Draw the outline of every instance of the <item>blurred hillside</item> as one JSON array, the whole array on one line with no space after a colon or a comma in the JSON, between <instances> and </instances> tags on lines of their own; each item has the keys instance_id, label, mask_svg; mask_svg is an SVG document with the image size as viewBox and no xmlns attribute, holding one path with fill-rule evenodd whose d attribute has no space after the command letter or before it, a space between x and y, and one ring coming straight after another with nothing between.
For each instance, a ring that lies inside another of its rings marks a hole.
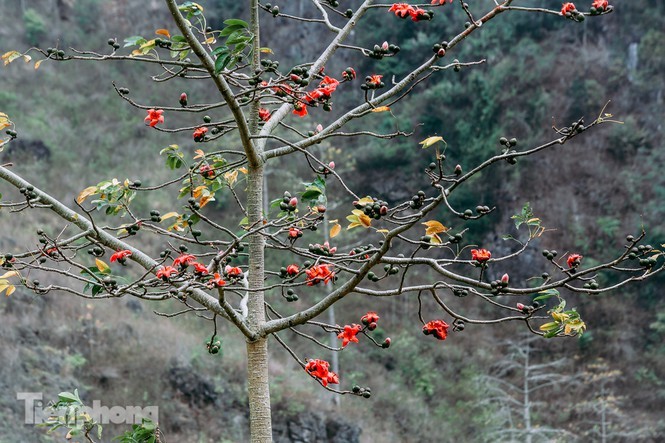
<instances>
[{"instance_id":1,"label":"blurred hillside","mask_svg":"<svg viewBox=\"0 0 665 443\"><path fill-rule=\"evenodd\" d=\"M582 117L591 122L604 108L623 124L604 126L559 148L511 164L497 165L472 182L454 203L458 207L497 206L496 212L472 225L466 240L498 252L511 247L501 237L515 231L510 217L528 201L550 231L510 269L500 269L518 282L547 270L541 249L580 252L590 264L608 257L623 246L625 236L646 229L652 245L665 244L665 147L663 141L665 70L665 3L657 0L615 0L615 13L579 24L553 17L507 12L445 56L465 62L486 58L486 64L458 72L444 71L417 87L410 98L392 107L402 130L416 130L414 137L387 141L362 139L320 145L354 189L396 203L429 186L423 170L430 163L416 143L433 133L446 137L449 162L470 165L499 151L498 137L517 137L521 146L534 146L553 137L552 128ZM349 297L336 306L338 324L353 323L370 308L382 316L378 337L391 336L394 346L382 351L361 343L340 354L342 384L372 387L372 399L341 398L339 406L273 345L272 389L277 442L323 442L522 441L523 418L509 406L524 399L498 390L494 377L511 384L522 382L527 364L506 369L506 362L520 362L513 351L529 346L532 365L565 359L548 377L560 374L569 377L533 393L532 420L536 427L554 430L537 441L600 441L601 409L605 411L609 442L656 442L665 440L665 319L664 278L658 277L604 296L567 296L582 314L590 330L580 339L526 342L517 325L470 327L436 344L419 333L416 299L408 296L383 301ZM59 391L79 388L84 399L101 399L107 405L159 405L161 426L169 442L239 442L248 440L243 338L224 326L222 356L210 356L205 348L210 326L194 317L163 318L152 313L178 311L177 303L150 304L127 299L90 302L55 293L44 297L19 291L0 303L0 443L64 441L23 423L23 403L15 400L16 392L44 392L45 400L56 398ZM0 157L0 162L14 162L15 171L70 204L81 189L111 177L141 179L146 186L172 177L157 152L175 142L194 153L189 134L172 136L144 129L143 114L120 100L111 85L130 87L132 98L143 103L176 103L181 91L205 101L214 92L204 84L153 84L148 68L110 63L44 63L38 70L18 62L0 69L0 110L16 121L19 138ZM170 27L169 16L159 0L0 0L0 53L33 45L106 51L108 39L153 34L155 29ZM431 43L453 37L466 19L458 6L437 9L434 21L411 26L386 26L384 14L370 13L365 32L357 32L354 43L368 47L387 41L401 46L399 56L378 62L343 53L328 69L332 73L353 65L361 78L368 74L400 75L430 51ZM263 40L284 67L303 62L317 50L304 25L296 31L266 13ZM57 232L63 227L45 214L33 211L12 215L0 211L0 252L35 246L34 226ZM271 200L311 177L305 164L284 163L269 170ZM244 17L241 2L201 1L213 28L230 17ZM168 211L183 204L165 194L135 202L138 210ZM308 123L331 120L362 97L358 89L328 115L317 109ZM238 222L221 198L211 216L234 227ZM486 307L462 298L454 305L472 316L487 314ZM282 13L314 14L306 2L283 2ZM393 130L394 120L379 114L362 123ZM141 238L155 254L164 247L160 238ZM302 356L314 351L307 341L292 342ZM485 11L494 1L478 0L470 7ZM528 5L558 7L558 1L534 0ZM124 431L121 426L107 426L106 438ZM331 219L345 217L344 208L331 209ZM0 184L1 195L13 192Z\"/></svg>"}]
</instances>

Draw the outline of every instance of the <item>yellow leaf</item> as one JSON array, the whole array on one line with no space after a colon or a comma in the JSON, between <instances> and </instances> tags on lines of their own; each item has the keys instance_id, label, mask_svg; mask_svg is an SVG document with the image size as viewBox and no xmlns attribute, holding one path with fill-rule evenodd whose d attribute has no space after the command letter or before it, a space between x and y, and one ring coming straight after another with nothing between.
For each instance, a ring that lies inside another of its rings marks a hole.
<instances>
[{"instance_id":1,"label":"yellow leaf","mask_svg":"<svg viewBox=\"0 0 665 443\"><path fill-rule=\"evenodd\" d=\"M3 279L12 277L17 276L19 275L17 271L13 270L7 272L1 276L0 275L0 279Z\"/></svg>"},{"instance_id":2,"label":"yellow leaf","mask_svg":"<svg viewBox=\"0 0 665 443\"><path fill-rule=\"evenodd\" d=\"M352 215L353 214L357 217L358 221L363 227L368 228L371 226L371 218L364 213L363 211L357 209L352 211Z\"/></svg>"},{"instance_id":3,"label":"yellow leaf","mask_svg":"<svg viewBox=\"0 0 665 443\"><path fill-rule=\"evenodd\" d=\"M6 296L9 296L15 292L16 288L14 285L9 285L6 291Z\"/></svg>"},{"instance_id":4,"label":"yellow leaf","mask_svg":"<svg viewBox=\"0 0 665 443\"><path fill-rule=\"evenodd\" d=\"M435 220L431 220L423 223L422 224L426 226L426 235L434 235L440 233L445 232L449 229L443 225L439 222Z\"/></svg>"},{"instance_id":5,"label":"yellow leaf","mask_svg":"<svg viewBox=\"0 0 665 443\"><path fill-rule=\"evenodd\" d=\"M361 224L357 222L354 222L350 224L347 228L347 230L348 230L352 229L356 227L362 226Z\"/></svg>"},{"instance_id":6,"label":"yellow leaf","mask_svg":"<svg viewBox=\"0 0 665 443\"><path fill-rule=\"evenodd\" d=\"M383 106L375 108L370 112L376 113L388 111L390 110L390 107L386 106Z\"/></svg>"},{"instance_id":7,"label":"yellow leaf","mask_svg":"<svg viewBox=\"0 0 665 443\"><path fill-rule=\"evenodd\" d=\"M555 322L550 322L542 325L538 328L542 331L547 331L555 329L559 326L559 324Z\"/></svg>"},{"instance_id":8,"label":"yellow leaf","mask_svg":"<svg viewBox=\"0 0 665 443\"><path fill-rule=\"evenodd\" d=\"M103 261L96 257L95 262L96 266L101 273L105 274L110 272L110 267Z\"/></svg>"},{"instance_id":9,"label":"yellow leaf","mask_svg":"<svg viewBox=\"0 0 665 443\"><path fill-rule=\"evenodd\" d=\"M174 217L179 217L179 215L177 212L173 211L163 215L163 216L159 217L163 220L165 220Z\"/></svg>"},{"instance_id":10,"label":"yellow leaf","mask_svg":"<svg viewBox=\"0 0 665 443\"><path fill-rule=\"evenodd\" d=\"M12 62L16 59L20 57L21 55L22 54L17 51L9 51L7 52L0 57L4 61L4 65L7 65Z\"/></svg>"},{"instance_id":11,"label":"yellow leaf","mask_svg":"<svg viewBox=\"0 0 665 443\"><path fill-rule=\"evenodd\" d=\"M445 144L445 140L440 136L431 136L420 142L419 144L423 145L422 148L424 149L429 147L438 142L443 141Z\"/></svg>"},{"instance_id":12,"label":"yellow leaf","mask_svg":"<svg viewBox=\"0 0 665 443\"><path fill-rule=\"evenodd\" d=\"M335 237L341 232L341 225L337 224L335 224L330 230L330 238L334 238Z\"/></svg>"},{"instance_id":13,"label":"yellow leaf","mask_svg":"<svg viewBox=\"0 0 665 443\"><path fill-rule=\"evenodd\" d=\"M216 40L215 38L211 36L212 37L207 38L205 41L206 44L213 44L217 41Z\"/></svg>"},{"instance_id":14,"label":"yellow leaf","mask_svg":"<svg viewBox=\"0 0 665 443\"><path fill-rule=\"evenodd\" d=\"M261 49L260 47L260 52L266 54L273 54L273 50L267 47L262 47Z\"/></svg>"},{"instance_id":15,"label":"yellow leaf","mask_svg":"<svg viewBox=\"0 0 665 443\"><path fill-rule=\"evenodd\" d=\"M569 319L569 315L565 313L552 312L552 314L551 314L554 320L558 322L564 322Z\"/></svg>"},{"instance_id":16,"label":"yellow leaf","mask_svg":"<svg viewBox=\"0 0 665 443\"><path fill-rule=\"evenodd\" d=\"M224 178L227 182L230 187L234 187L233 186L237 180L238 176L238 170L233 170L235 171L231 171L224 174Z\"/></svg>"},{"instance_id":17,"label":"yellow leaf","mask_svg":"<svg viewBox=\"0 0 665 443\"><path fill-rule=\"evenodd\" d=\"M76 200L78 204L81 204L88 197L97 193L99 189L95 186L91 186L86 188L77 196Z\"/></svg>"},{"instance_id":18,"label":"yellow leaf","mask_svg":"<svg viewBox=\"0 0 665 443\"><path fill-rule=\"evenodd\" d=\"M3 113L0 113L0 130L11 126L11 123L7 115Z\"/></svg>"},{"instance_id":19,"label":"yellow leaf","mask_svg":"<svg viewBox=\"0 0 665 443\"><path fill-rule=\"evenodd\" d=\"M196 159L204 157L205 155L204 151L200 149L195 150L196 156L194 156L194 159Z\"/></svg>"},{"instance_id":20,"label":"yellow leaf","mask_svg":"<svg viewBox=\"0 0 665 443\"><path fill-rule=\"evenodd\" d=\"M246 167L240 167L242 168L237 169L241 172L246 175L248 174L248 171Z\"/></svg>"},{"instance_id":21,"label":"yellow leaf","mask_svg":"<svg viewBox=\"0 0 665 443\"><path fill-rule=\"evenodd\" d=\"M373 204L374 202L372 198L368 196L358 200L358 204L362 205Z\"/></svg>"},{"instance_id":22,"label":"yellow leaf","mask_svg":"<svg viewBox=\"0 0 665 443\"><path fill-rule=\"evenodd\" d=\"M148 51L144 51L147 49L148 50L152 49L155 45L155 39L152 39L142 44L139 48L140 52L143 54L144 54Z\"/></svg>"},{"instance_id":23,"label":"yellow leaf","mask_svg":"<svg viewBox=\"0 0 665 443\"><path fill-rule=\"evenodd\" d=\"M166 29L158 29L154 32L158 35L162 35L165 36L170 39L171 37L169 31Z\"/></svg>"},{"instance_id":24,"label":"yellow leaf","mask_svg":"<svg viewBox=\"0 0 665 443\"><path fill-rule=\"evenodd\" d=\"M203 7L199 4L194 2L192 2L192 6L196 7L198 9L202 12L204 11Z\"/></svg>"},{"instance_id":25,"label":"yellow leaf","mask_svg":"<svg viewBox=\"0 0 665 443\"><path fill-rule=\"evenodd\" d=\"M45 60L40 60L35 63L34 68L36 70L40 67L41 63Z\"/></svg>"},{"instance_id":26,"label":"yellow leaf","mask_svg":"<svg viewBox=\"0 0 665 443\"><path fill-rule=\"evenodd\" d=\"M207 190L207 187L203 185L199 186L193 190L192 195L193 197L198 199L200 197L204 194L204 190Z\"/></svg>"},{"instance_id":27,"label":"yellow leaf","mask_svg":"<svg viewBox=\"0 0 665 443\"><path fill-rule=\"evenodd\" d=\"M442 244L443 242L439 236L435 233L431 233L433 234L425 234L431 236L431 238L430 242L433 244Z\"/></svg>"},{"instance_id":28,"label":"yellow leaf","mask_svg":"<svg viewBox=\"0 0 665 443\"><path fill-rule=\"evenodd\" d=\"M212 195L205 195L200 199L199 204L200 208L203 208L208 202L216 200L214 199L214 195L210 194Z\"/></svg>"}]
</instances>

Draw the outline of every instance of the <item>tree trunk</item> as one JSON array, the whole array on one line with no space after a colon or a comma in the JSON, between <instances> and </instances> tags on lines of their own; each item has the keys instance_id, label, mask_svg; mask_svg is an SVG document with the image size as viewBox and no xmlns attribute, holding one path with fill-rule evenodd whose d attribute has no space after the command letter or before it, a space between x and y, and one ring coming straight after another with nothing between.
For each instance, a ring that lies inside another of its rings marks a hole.
<instances>
[{"instance_id":1,"label":"tree trunk","mask_svg":"<svg viewBox=\"0 0 665 443\"><path fill-rule=\"evenodd\" d=\"M267 337L247 343L247 370L248 396L250 411L250 439L252 443L272 443L271 404L270 405L268 345ZM248 304L248 324L254 330L258 330L265 321L264 291L255 291L264 286L265 240L261 234L251 235L249 242L249 269L248 282L250 290ZM246 208L250 226L260 226L263 220L264 198L263 190L265 177L263 161L258 165L250 165L248 173L247 204ZM260 65L260 36L258 0L250 0L250 29L254 35L252 61L253 68L258 69ZM249 131L253 136L259 132L258 119L259 101L254 101L250 106L248 119ZM256 140L251 148L260 158L263 151L264 141Z\"/></svg>"}]
</instances>

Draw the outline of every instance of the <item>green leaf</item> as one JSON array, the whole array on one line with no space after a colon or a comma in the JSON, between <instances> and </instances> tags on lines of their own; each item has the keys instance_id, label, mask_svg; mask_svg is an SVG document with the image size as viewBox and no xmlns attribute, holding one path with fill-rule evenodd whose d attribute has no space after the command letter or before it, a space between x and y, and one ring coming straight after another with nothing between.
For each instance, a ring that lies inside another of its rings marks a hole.
<instances>
[{"instance_id":1,"label":"green leaf","mask_svg":"<svg viewBox=\"0 0 665 443\"><path fill-rule=\"evenodd\" d=\"M58 398L60 402L67 403L72 403L79 402L80 404L80 400L78 396L76 390L75 393L66 392L62 392L58 394Z\"/></svg>"},{"instance_id":2,"label":"green leaf","mask_svg":"<svg viewBox=\"0 0 665 443\"><path fill-rule=\"evenodd\" d=\"M559 297L560 294L558 290L554 289L547 289L549 290L544 290L539 292L540 295L534 298L533 301L547 300L553 296Z\"/></svg>"},{"instance_id":3,"label":"green leaf","mask_svg":"<svg viewBox=\"0 0 665 443\"><path fill-rule=\"evenodd\" d=\"M125 38L124 41L125 42L124 47L137 46L139 46L147 42L147 40L141 36L130 36L132 37Z\"/></svg>"},{"instance_id":4,"label":"green leaf","mask_svg":"<svg viewBox=\"0 0 665 443\"><path fill-rule=\"evenodd\" d=\"M235 25L237 26L230 26L226 27L220 32L219 36L221 37L225 37L235 32L243 29L243 27L241 26Z\"/></svg>"},{"instance_id":5,"label":"green leaf","mask_svg":"<svg viewBox=\"0 0 665 443\"><path fill-rule=\"evenodd\" d=\"M240 19L228 19L223 22L223 23L228 26L241 26L245 28L249 28L249 24L245 21Z\"/></svg>"}]
</instances>

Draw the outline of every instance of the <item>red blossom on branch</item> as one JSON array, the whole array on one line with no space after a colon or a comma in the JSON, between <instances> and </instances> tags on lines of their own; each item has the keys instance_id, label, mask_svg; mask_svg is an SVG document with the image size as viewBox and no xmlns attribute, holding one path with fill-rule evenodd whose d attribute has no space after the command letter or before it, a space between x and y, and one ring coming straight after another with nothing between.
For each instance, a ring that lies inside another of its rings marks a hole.
<instances>
[{"instance_id":1,"label":"red blossom on branch","mask_svg":"<svg viewBox=\"0 0 665 443\"><path fill-rule=\"evenodd\" d=\"M149 109L147 112L148 114L144 120L145 124L154 127L159 123L164 123L164 117L163 115L164 111L162 110Z\"/></svg>"},{"instance_id":2,"label":"red blossom on branch","mask_svg":"<svg viewBox=\"0 0 665 443\"><path fill-rule=\"evenodd\" d=\"M307 278L307 286L313 286L321 282L328 284L334 277L335 273L331 270L332 266L331 264L324 264L320 265L314 266L305 271Z\"/></svg>"},{"instance_id":3,"label":"red blossom on branch","mask_svg":"<svg viewBox=\"0 0 665 443\"><path fill-rule=\"evenodd\" d=\"M164 266L166 267L161 267L157 270L156 274L157 278L160 278L164 280L168 280L171 277L178 274L178 270L175 268L171 266Z\"/></svg>"},{"instance_id":4,"label":"red blossom on branch","mask_svg":"<svg viewBox=\"0 0 665 443\"><path fill-rule=\"evenodd\" d=\"M203 141L204 138L206 133L208 132L208 128L206 127L198 127L193 133L193 137L195 141L195 142L199 142Z\"/></svg>"},{"instance_id":5,"label":"red blossom on branch","mask_svg":"<svg viewBox=\"0 0 665 443\"><path fill-rule=\"evenodd\" d=\"M365 315L361 317L361 322L366 325L368 325L372 323L376 323L379 319L380 318L378 314L374 311L370 311L365 314Z\"/></svg>"},{"instance_id":6,"label":"red blossom on branch","mask_svg":"<svg viewBox=\"0 0 665 443\"><path fill-rule=\"evenodd\" d=\"M570 254L567 259L567 264L569 268L571 268L579 266L583 257L582 255L578 254Z\"/></svg>"},{"instance_id":7,"label":"red blossom on branch","mask_svg":"<svg viewBox=\"0 0 665 443\"><path fill-rule=\"evenodd\" d=\"M369 77L366 82L366 83L375 87L376 87L380 86L383 75L375 75L377 74L369 76Z\"/></svg>"},{"instance_id":8,"label":"red blossom on branch","mask_svg":"<svg viewBox=\"0 0 665 443\"><path fill-rule=\"evenodd\" d=\"M447 333L449 326L445 321L441 320L432 320L424 325L422 329L425 335L434 335L437 339L441 340L445 340L447 336Z\"/></svg>"},{"instance_id":9,"label":"red blossom on branch","mask_svg":"<svg viewBox=\"0 0 665 443\"><path fill-rule=\"evenodd\" d=\"M442 5L446 3L446 1L447 1L452 4L453 0L432 0L431 3L433 5Z\"/></svg>"},{"instance_id":10,"label":"red blossom on branch","mask_svg":"<svg viewBox=\"0 0 665 443\"><path fill-rule=\"evenodd\" d=\"M299 273L299 269L298 265L294 264L290 264L292 265L288 265L286 269L286 273L290 276L294 276Z\"/></svg>"},{"instance_id":11,"label":"red blossom on branch","mask_svg":"<svg viewBox=\"0 0 665 443\"><path fill-rule=\"evenodd\" d=\"M294 240L302 236L303 234L301 230L295 227L290 227L288 233L288 237L293 240Z\"/></svg>"},{"instance_id":12,"label":"red blossom on branch","mask_svg":"<svg viewBox=\"0 0 665 443\"><path fill-rule=\"evenodd\" d=\"M608 0L594 0L591 6L591 7L596 9L599 10L606 10L609 5L609 4Z\"/></svg>"},{"instance_id":13,"label":"red blossom on branch","mask_svg":"<svg viewBox=\"0 0 665 443\"><path fill-rule=\"evenodd\" d=\"M389 12L395 12L395 15L403 19L411 15L415 10L415 8L407 3L395 3L390 7Z\"/></svg>"},{"instance_id":14,"label":"red blossom on branch","mask_svg":"<svg viewBox=\"0 0 665 443\"><path fill-rule=\"evenodd\" d=\"M575 5L571 2L567 2L562 5L561 14L565 16L567 14L565 13L570 13L576 10L576 9Z\"/></svg>"},{"instance_id":15,"label":"red blossom on branch","mask_svg":"<svg viewBox=\"0 0 665 443\"><path fill-rule=\"evenodd\" d=\"M342 347L346 347L349 342L353 342L358 343L359 341L356 336L362 329L361 325L355 324L350 325L345 325L343 331L339 333L337 337L342 340Z\"/></svg>"},{"instance_id":16,"label":"red blossom on branch","mask_svg":"<svg viewBox=\"0 0 665 443\"><path fill-rule=\"evenodd\" d=\"M294 105L294 109L293 114L300 116L298 117L303 117L307 115L308 114L307 107L307 106L301 103L297 103Z\"/></svg>"},{"instance_id":17,"label":"red blossom on branch","mask_svg":"<svg viewBox=\"0 0 665 443\"><path fill-rule=\"evenodd\" d=\"M243 272L241 268L237 267L232 267L228 265L227 265L224 270L225 274L230 277L241 277L243 276Z\"/></svg>"},{"instance_id":18,"label":"red blossom on branch","mask_svg":"<svg viewBox=\"0 0 665 443\"><path fill-rule=\"evenodd\" d=\"M205 178L210 178L214 177L215 173L211 166L204 164L199 169L199 174Z\"/></svg>"},{"instance_id":19,"label":"red blossom on branch","mask_svg":"<svg viewBox=\"0 0 665 443\"><path fill-rule=\"evenodd\" d=\"M183 254L176 258L173 263L173 267L186 267L195 262L196 261L196 257L194 255L190 254Z\"/></svg>"},{"instance_id":20,"label":"red blossom on branch","mask_svg":"<svg viewBox=\"0 0 665 443\"><path fill-rule=\"evenodd\" d=\"M260 108L258 113L259 117L262 121L266 122L270 119L271 113L269 110L264 108Z\"/></svg>"},{"instance_id":21,"label":"red blossom on branch","mask_svg":"<svg viewBox=\"0 0 665 443\"><path fill-rule=\"evenodd\" d=\"M429 12L423 9L419 8L417 8L410 12L410 14L412 21L416 22L422 20L430 20L432 17Z\"/></svg>"},{"instance_id":22,"label":"red blossom on branch","mask_svg":"<svg viewBox=\"0 0 665 443\"><path fill-rule=\"evenodd\" d=\"M129 250L120 250L111 255L110 260L110 262L114 262L117 261L120 263L124 262L125 258L132 255L132 252Z\"/></svg>"},{"instance_id":23,"label":"red blossom on branch","mask_svg":"<svg viewBox=\"0 0 665 443\"><path fill-rule=\"evenodd\" d=\"M305 366L305 370L311 375L319 380L324 387L328 385L328 383L333 384L339 384L339 380L338 375L333 372L329 371L329 364L326 360L312 359L313 360L308 360Z\"/></svg>"},{"instance_id":24,"label":"red blossom on branch","mask_svg":"<svg viewBox=\"0 0 665 443\"><path fill-rule=\"evenodd\" d=\"M348 81L353 80L356 78L356 73L354 69L350 67L349 67L344 71L342 73L342 77L343 79Z\"/></svg>"},{"instance_id":25,"label":"red blossom on branch","mask_svg":"<svg viewBox=\"0 0 665 443\"><path fill-rule=\"evenodd\" d=\"M472 249L471 252L472 260L475 260L481 263L483 263L487 261L491 258L491 253L489 250L485 249Z\"/></svg>"},{"instance_id":26,"label":"red blossom on branch","mask_svg":"<svg viewBox=\"0 0 665 443\"><path fill-rule=\"evenodd\" d=\"M194 267L194 272L197 274L203 275L207 275L209 272L206 266L202 264L197 262L194 262L190 264Z\"/></svg>"},{"instance_id":27,"label":"red blossom on branch","mask_svg":"<svg viewBox=\"0 0 665 443\"><path fill-rule=\"evenodd\" d=\"M225 285L226 285L226 283L223 279L221 275L218 273L214 273L213 275L213 279L210 280L209 284L213 285L217 287L221 287Z\"/></svg>"}]
</instances>

